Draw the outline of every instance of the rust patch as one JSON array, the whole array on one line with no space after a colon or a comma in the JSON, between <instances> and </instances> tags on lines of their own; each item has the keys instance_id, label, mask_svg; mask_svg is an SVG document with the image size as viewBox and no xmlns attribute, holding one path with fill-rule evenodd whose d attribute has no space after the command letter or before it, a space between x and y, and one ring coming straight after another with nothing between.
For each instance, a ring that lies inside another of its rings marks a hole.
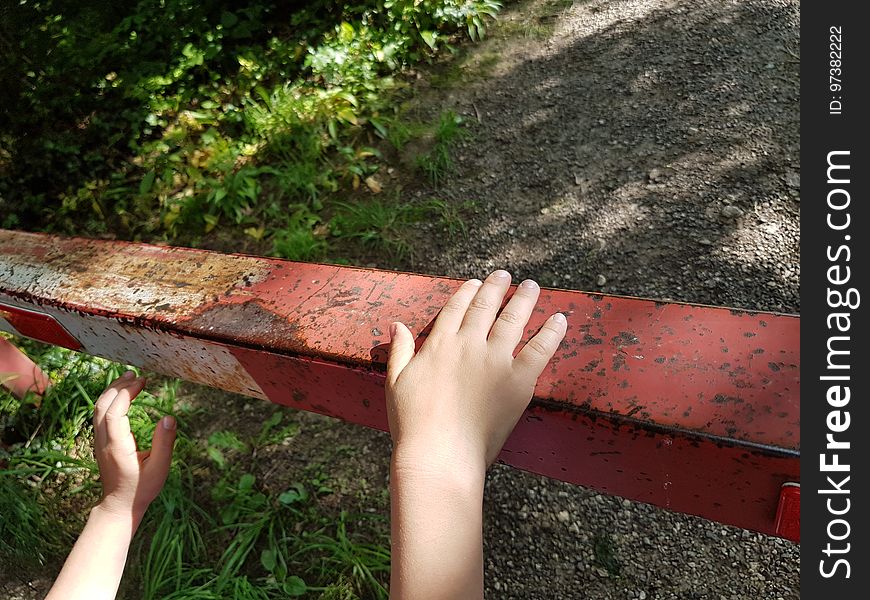
<instances>
[{"instance_id":1,"label":"rust patch","mask_svg":"<svg viewBox=\"0 0 870 600\"><path fill-rule=\"evenodd\" d=\"M222 304L210 305L199 311L195 312L185 321L185 325L206 333L210 332L224 340L237 343L244 341L244 345L249 345L250 340L256 340L264 347L282 347L301 352L309 350L307 343L299 334L299 325L264 308L256 301L250 300L236 304Z\"/></svg>"}]
</instances>

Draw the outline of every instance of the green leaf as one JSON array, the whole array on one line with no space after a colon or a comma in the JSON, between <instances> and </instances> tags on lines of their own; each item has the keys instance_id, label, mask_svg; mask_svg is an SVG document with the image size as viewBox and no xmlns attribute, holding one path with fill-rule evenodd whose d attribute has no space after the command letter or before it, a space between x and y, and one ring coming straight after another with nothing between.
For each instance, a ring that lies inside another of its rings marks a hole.
<instances>
[{"instance_id":1,"label":"green leaf","mask_svg":"<svg viewBox=\"0 0 870 600\"><path fill-rule=\"evenodd\" d=\"M437 33L432 31L424 30L419 32L425 43L433 50L437 49L436 48Z\"/></svg>"},{"instance_id":2,"label":"green leaf","mask_svg":"<svg viewBox=\"0 0 870 600\"><path fill-rule=\"evenodd\" d=\"M346 22L342 22L339 27L339 39L343 42L348 43L352 41L355 35L355 31L352 25Z\"/></svg>"},{"instance_id":3,"label":"green leaf","mask_svg":"<svg viewBox=\"0 0 870 600\"><path fill-rule=\"evenodd\" d=\"M345 121L354 125L358 125L358 120L356 115L353 110L349 108L345 108L337 111L336 116L341 119Z\"/></svg>"},{"instance_id":4,"label":"green leaf","mask_svg":"<svg viewBox=\"0 0 870 600\"><path fill-rule=\"evenodd\" d=\"M242 490L247 491L252 489L255 481L255 477L248 473L244 473L240 479L238 488L241 492Z\"/></svg>"},{"instance_id":5,"label":"green leaf","mask_svg":"<svg viewBox=\"0 0 870 600\"><path fill-rule=\"evenodd\" d=\"M286 506L292 505L297 502L302 502L308 499L308 493L304 486L300 483L296 483L291 486L291 488L279 495L279 501Z\"/></svg>"},{"instance_id":6,"label":"green leaf","mask_svg":"<svg viewBox=\"0 0 870 600\"><path fill-rule=\"evenodd\" d=\"M220 469L224 469L226 465L226 461L223 454L219 449L212 447L208 447L206 451L208 455L216 464Z\"/></svg>"},{"instance_id":7,"label":"green leaf","mask_svg":"<svg viewBox=\"0 0 870 600\"><path fill-rule=\"evenodd\" d=\"M147 194L151 189L156 176L156 172L152 170L147 173L140 183L139 190L139 194L142 195Z\"/></svg>"},{"instance_id":8,"label":"green leaf","mask_svg":"<svg viewBox=\"0 0 870 600\"><path fill-rule=\"evenodd\" d=\"M206 232L209 232L216 227L219 221L219 216L210 214L208 213L203 214L203 218L206 223L206 229L205 227ZM223 191L222 189L218 191Z\"/></svg>"},{"instance_id":9,"label":"green leaf","mask_svg":"<svg viewBox=\"0 0 870 600\"><path fill-rule=\"evenodd\" d=\"M277 563L275 552L267 549L262 552L260 557L261 563L266 571L271 573L275 570Z\"/></svg>"},{"instance_id":10,"label":"green leaf","mask_svg":"<svg viewBox=\"0 0 870 600\"><path fill-rule=\"evenodd\" d=\"M304 581L299 576L290 576L285 581L282 587L285 594L289 596L303 596L307 591L307 587Z\"/></svg>"},{"instance_id":11,"label":"green leaf","mask_svg":"<svg viewBox=\"0 0 870 600\"><path fill-rule=\"evenodd\" d=\"M223 28L229 29L233 27L237 24L239 20L237 16L233 13L228 11L224 11L221 16L221 24L225 27Z\"/></svg>"},{"instance_id":12,"label":"green leaf","mask_svg":"<svg viewBox=\"0 0 870 600\"><path fill-rule=\"evenodd\" d=\"M369 121L374 128L375 128L381 138L387 139L388 135L388 131L385 125L381 123L381 122L374 118L369 118Z\"/></svg>"}]
</instances>

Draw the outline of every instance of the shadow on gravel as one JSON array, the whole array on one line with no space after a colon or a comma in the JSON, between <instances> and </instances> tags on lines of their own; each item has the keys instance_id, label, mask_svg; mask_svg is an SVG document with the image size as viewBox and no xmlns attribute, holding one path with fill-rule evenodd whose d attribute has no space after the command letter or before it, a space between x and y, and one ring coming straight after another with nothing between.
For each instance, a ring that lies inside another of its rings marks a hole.
<instances>
[{"instance_id":1,"label":"shadow on gravel","mask_svg":"<svg viewBox=\"0 0 870 600\"><path fill-rule=\"evenodd\" d=\"M466 91L483 121L474 128L475 139L457 152L462 173L442 189L431 192L459 201L476 199L481 210L471 223L469 239L457 243L441 242L418 268L478 277L484 269L505 265L520 277L537 277L542 284L747 308L794 312L799 310L799 127L797 39L797 8L766 2L740 4L703 2L680 8L657 9L627 18L612 17L606 3L566 16L565 33L553 37L549 50L533 49L531 59L519 58L508 73Z\"/></svg>"}]
</instances>

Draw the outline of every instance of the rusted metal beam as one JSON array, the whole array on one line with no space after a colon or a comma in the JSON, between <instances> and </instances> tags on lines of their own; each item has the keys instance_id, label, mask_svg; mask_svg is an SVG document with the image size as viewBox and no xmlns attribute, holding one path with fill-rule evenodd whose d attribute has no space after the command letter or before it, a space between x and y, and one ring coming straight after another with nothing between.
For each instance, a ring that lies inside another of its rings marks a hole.
<instances>
[{"instance_id":1,"label":"rusted metal beam","mask_svg":"<svg viewBox=\"0 0 870 600\"><path fill-rule=\"evenodd\" d=\"M799 317L568 291L544 289L527 332L527 338L556 310L569 316L568 336L537 384L534 400L500 455L501 462L536 473L729 524L797 539L793 493L788 496L790 510L782 510L780 495L783 484L799 482ZM180 378L385 430L388 426L382 394L389 322L400 319L422 338L441 306L461 282L451 279L129 243L62 238L0 230L0 328Z\"/></svg>"}]
</instances>

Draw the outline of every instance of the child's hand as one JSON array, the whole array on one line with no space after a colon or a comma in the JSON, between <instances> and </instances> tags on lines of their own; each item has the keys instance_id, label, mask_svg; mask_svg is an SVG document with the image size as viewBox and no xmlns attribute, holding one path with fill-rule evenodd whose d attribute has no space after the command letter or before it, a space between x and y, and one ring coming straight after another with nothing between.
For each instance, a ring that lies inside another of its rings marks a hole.
<instances>
[{"instance_id":1,"label":"child's hand","mask_svg":"<svg viewBox=\"0 0 870 600\"><path fill-rule=\"evenodd\" d=\"M115 597L122 575L131 539L151 501L159 494L168 474L176 432L175 420L165 416L156 426L150 451L138 452L127 415L131 402L143 389L144 379L135 377L128 371L105 390L96 403L94 416L95 456L99 466L103 487L103 499L91 512L87 524L75 544L46 600L108 600Z\"/></svg>"},{"instance_id":2,"label":"child's hand","mask_svg":"<svg viewBox=\"0 0 870 600\"><path fill-rule=\"evenodd\" d=\"M495 271L482 283L475 279L464 283L441 311L428 338L415 356L413 335L402 323L391 324L391 342L386 391L390 429L396 451L394 459L402 463L404 457L413 462L436 460L438 464L458 462L480 472L494 460L532 397L537 379L565 336L567 325L565 315L555 313L514 358L514 353L539 296L539 285L529 280L522 282L502 312L498 312L512 279L506 271Z\"/></svg>"},{"instance_id":3,"label":"child's hand","mask_svg":"<svg viewBox=\"0 0 870 600\"><path fill-rule=\"evenodd\" d=\"M132 401L144 388L144 379L134 377L132 372L127 372L108 387L99 398L95 406L94 423L95 446L94 453L98 464L103 485L103 497L99 505L109 513L133 518L133 522L138 525L146 509L162 488L168 475L176 433L175 419L170 416L163 417L155 428L151 450L139 452L131 430L127 413Z\"/></svg>"}]
</instances>

